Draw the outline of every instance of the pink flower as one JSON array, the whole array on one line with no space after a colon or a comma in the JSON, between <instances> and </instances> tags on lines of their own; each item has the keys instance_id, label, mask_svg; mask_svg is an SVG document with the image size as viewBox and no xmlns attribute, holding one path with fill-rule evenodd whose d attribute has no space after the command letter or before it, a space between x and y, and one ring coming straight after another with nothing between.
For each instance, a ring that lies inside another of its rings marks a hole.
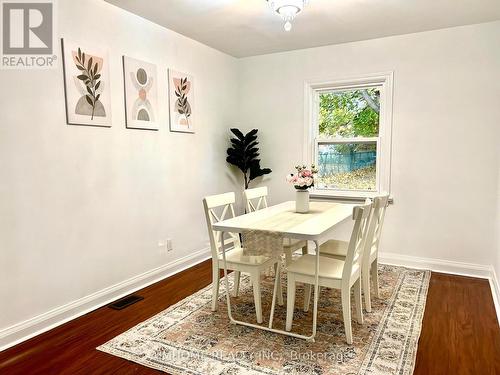
<instances>
[{"instance_id":1,"label":"pink flower","mask_svg":"<svg viewBox=\"0 0 500 375\"><path fill-rule=\"evenodd\" d=\"M313 164L310 169L305 169L308 167L304 166L296 166L297 172L296 174L290 174L286 176L286 181L291 184L296 188L301 190L311 188L314 184L314 175L318 172Z\"/></svg>"},{"instance_id":2,"label":"pink flower","mask_svg":"<svg viewBox=\"0 0 500 375\"><path fill-rule=\"evenodd\" d=\"M306 169L301 171L302 177L310 177L312 176L312 172L309 170Z\"/></svg>"}]
</instances>

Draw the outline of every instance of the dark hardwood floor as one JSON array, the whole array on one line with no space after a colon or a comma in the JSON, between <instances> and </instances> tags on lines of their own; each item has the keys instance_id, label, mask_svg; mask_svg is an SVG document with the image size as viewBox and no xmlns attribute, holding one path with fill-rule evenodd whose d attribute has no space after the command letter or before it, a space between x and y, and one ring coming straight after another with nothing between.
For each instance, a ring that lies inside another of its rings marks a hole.
<instances>
[{"instance_id":1,"label":"dark hardwood floor","mask_svg":"<svg viewBox=\"0 0 500 375\"><path fill-rule=\"evenodd\" d=\"M192 268L137 292L145 299L125 309L118 311L104 307L0 353L0 374L152 374L161 372L97 351L96 347L210 283L211 279L211 262L207 261ZM430 286L414 375L500 374L500 330L496 317L489 285L486 280L433 273Z\"/></svg>"},{"instance_id":2,"label":"dark hardwood floor","mask_svg":"<svg viewBox=\"0 0 500 375\"><path fill-rule=\"evenodd\" d=\"M488 280L434 273L431 279L417 356L416 366L414 374L422 375L427 374L438 375L443 374L455 374L500 375L500 330L496 315Z\"/></svg>"}]
</instances>

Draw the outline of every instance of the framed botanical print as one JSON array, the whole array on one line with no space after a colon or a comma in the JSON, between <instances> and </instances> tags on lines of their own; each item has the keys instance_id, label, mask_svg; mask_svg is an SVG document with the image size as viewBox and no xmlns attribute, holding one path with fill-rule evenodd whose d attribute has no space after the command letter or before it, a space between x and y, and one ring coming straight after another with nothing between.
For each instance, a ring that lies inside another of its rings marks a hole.
<instances>
[{"instance_id":1,"label":"framed botanical print","mask_svg":"<svg viewBox=\"0 0 500 375\"><path fill-rule=\"evenodd\" d=\"M61 40L62 46L66 109L67 123L71 125L81 125L107 127L111 127L110 87L109 78L109 61L107 51L96 46L92 45L85 45L63 39L65 40Z\"/></svg>"},{"instance_id":2,"label":"framed botanical print","mask_svg":"<svg viewBox=\"0 0 500 375\"><path fill-rule=\"evenodd\" d=\"M170 118L170 130L174 132L179 132L194 133L195 129L194 125L194 91L193 76L170 69L168 70L169 83L169 96Z\"/></svg>"}]
</instances>

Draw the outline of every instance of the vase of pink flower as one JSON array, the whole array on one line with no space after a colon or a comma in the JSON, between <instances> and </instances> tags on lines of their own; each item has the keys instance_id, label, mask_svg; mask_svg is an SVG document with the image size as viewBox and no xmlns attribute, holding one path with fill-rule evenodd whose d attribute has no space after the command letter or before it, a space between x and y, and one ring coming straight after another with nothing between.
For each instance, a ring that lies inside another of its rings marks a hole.
<instances>
[{"instance_id":1,"label":"vase of pink flower","mask_svg":"<svg viewBox=\"0 0 500 375\"><path fill-rule=\"evenodd\" d=\"M312 167L308 169L306 165L300 165L295 167L298 173L287 175L287 182L293 185L296 190L296 213L305 213L309 212L309 203L310 199L309 194L309 188L314 187L314 175L318 172L314 164L310 166Z\"/></svg>"}]
</instances>

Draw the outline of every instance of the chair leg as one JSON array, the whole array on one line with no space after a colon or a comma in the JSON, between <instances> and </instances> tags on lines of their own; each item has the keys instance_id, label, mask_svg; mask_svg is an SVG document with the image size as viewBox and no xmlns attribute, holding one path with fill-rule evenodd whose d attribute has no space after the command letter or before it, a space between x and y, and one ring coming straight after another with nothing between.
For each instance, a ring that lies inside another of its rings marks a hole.
<instances>
[{"instance_id":1,"label":"chair leg","mask_svg":"<svg viewBox=\"0 0 500 375\"><path fill-rule=\"evenodd\" d=\"M285 327L286 331L291 331L294 309L295 300L296 286L294 275L288 272L287 277L287 306L286 323Z\"/></svg>"},{"instance_id":2,"label":"chair leg","mask_svg":"<svg viewBox=\"0 0 500 375\"><path fill-rule=\"evenodd\" d=\"M212 267L213 274L212 272L212 311L217 311L218 305L219 284L219 278L220 280L219 274L219 270L218 265L216 265Z\"/></svg>"},{"instance_id":3,"label":"chair leg","mask_svg":"<svg viewBox=\"0 0 500 375\"><path fill-rule=\"evenodd\" d=\"M262 315L261 295L260 276L260 272L256 272L251 274L252 281L253 285L254 299L256 314L257 321L259 324L263 322Z\"/></svg>"},{"instance_id":4,"label":"chair leg","mask_svg":"<svg viewBox=\"0 0 500 375\"><path fill-rule=\"evenodd\" d=\"M350 288L343 288L341 291L341 295L343 315L344 324L347 344L352 345L352 338L351 315L351 311Z\"/></svg>"},{"instance_id":5,"label":"chair leg","mask_svg":"<svg viewBox=\"0 0 500 375\"><path fill-rule=\"evenodd\" d=\"M233 297L237 297L239 292L240 278L240 271L234 271L234 282L233 293Z\"/></svg>"},{"instance_id":6,"label":"chair leg","mask_svg":"<svg viewBox=\"0 0 500 375\"><path fill-rule=\"evenodd\" d=\"M370 270L369 266L365 268L364 267L361 273L361 277L365 302L365 307L366 311L370 313L372 310L371 305L371 301L370 280Z\"/></svg>"},{"instance_id":7,"label":"chair leg","mask_svg":"<svg viewBox=\"0 0 500 375\"><path fill-rule=\"evenodd\" d=\"M358 324L363 324L363 314L362 307L361 286L361 281L358 277L358 279L353 285L355 301L356 311L356 317Z\"/></svg>"},{"instance_id":8,"label":"chair leg","mask_svg":"<svg viewBox=\"0 0 500 375\"><path fill-rule=\"evenodd\" d=\"M284 302L283 297L282 286L281 279L280 275L281 276L278 271L278 263L275 263L274 265L275 277L278 278L278 286L277 290L278 296L278 304L281 306L283 306ZM280 259L277 261L279 262L282 260Z\"/></svg>"},{"instance_id":9,"label":"chair leg","mask_svg":"<svg viewBox=\"0 0 500 375\"><path fill-rule=\"evenodd\" d=\"M373 282L374 290L374 294L376 298L380 298L379 291L379 287L378 268L378 259L376 258L373 262L371 266L371 275Z\"/></svg>"},{"instance_id":10,"label":"chair leg","mask_svg":"<svg viewBox=\"0 0 500 375\"><path fill-rule=\"evenodd\" d=\"M304 284L304 302L303 311L306 312L309 310L310 303L311 299L312 289L312 285L310 284Z\"/></svg>"}]
</instances>

